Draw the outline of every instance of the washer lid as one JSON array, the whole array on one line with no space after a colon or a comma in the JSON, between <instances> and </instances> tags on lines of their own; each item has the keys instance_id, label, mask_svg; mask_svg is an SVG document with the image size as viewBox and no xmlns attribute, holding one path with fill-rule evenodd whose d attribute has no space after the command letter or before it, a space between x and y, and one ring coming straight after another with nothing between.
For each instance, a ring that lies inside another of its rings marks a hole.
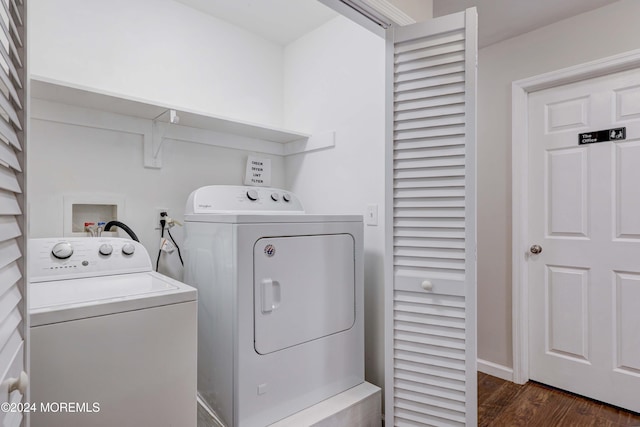
<instances>
[{"instance_id":1,"label":"washer lid","mask_svg":"<svg viewBox=\"0 0 640 427\"><path fill-rule=\"evenodd\" d=\"M196 289L155 272L148 272L55 281L49 282L30 283L29 307L31 326L36 326L147 308L196 300Z\"/></svg>"}]
</instances>

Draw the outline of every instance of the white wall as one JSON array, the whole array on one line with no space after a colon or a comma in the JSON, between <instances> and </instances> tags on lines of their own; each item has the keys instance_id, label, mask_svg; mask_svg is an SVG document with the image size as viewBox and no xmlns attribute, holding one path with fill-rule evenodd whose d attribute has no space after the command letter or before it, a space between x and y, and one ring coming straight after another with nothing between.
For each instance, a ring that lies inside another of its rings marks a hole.
<instances>
[{"instance_id":1,"label":"white wall","mask_svg":"<svg viewBox=\"0 0 640 427\"><path fill-rule=\"evenodd\" d=\"M114 196L124 198L125 210L118 213L118 219L132 228L150 253L154 266L160 239L159 230L154 230L155 208L168 208L172 216L180 220L183 216L186 200L191 191L204 185L219 184L242 185L247 155L244 151L169 140L165 142L162 169L144 169L143 164L143 149L141 136L119 132L109 131L32 119L29 149L29 237L57 237L63 235L63 196ZM284 186L283 157L258 154L272 160L272 186ZM175 253L161 262L161 271L179 279L183 276ZM178 242L182 242L182 228L177 226L170 230ZM124 232L120 232L121 237L128 237Z\"/></svg>"},{"instance_id":2,"label":"white wall","mask_svg":"<svg viewBox=\"0 0 640 427\"><path fill-rule=\"evenodd\" d=\"M35 0L30 3L30 68L33 75L94 88L102 91L174 106L278 127L282 127L283 73L283 47L267 41L244 30L171 0L115 0L107 2L95 0ZM242 184L247 152L172 141L165 144L162 170L143 169L141 136L33 120L29 150L30 237L63 236L63 196L68 195L112 195L125 199L125 211L118 213L119 218L136 232L154 259L159 243L159 232L154 229L155 207L169 208L172 216L181 219L188 194L200 186L214 184ZM272 159L274 186L284 186L283 159L278 156L265 156ZM162 263L166 273L180 280L182 272L175 254ZM180 243L182 230L178 226L171 231Z\"/></svg>"},{"instance_id":3,"label":"white wall","mask_svg":"<svg viewBox=\"0 0 640 427\"><path fill-rule=\"evenodd\" d=\"M365 214L366 204L376 204L379 208L379 227L365 226L364 242L365 256L365 366L367 380L381 386L384 378L383 315L383 301L384 207L384 92L385 84L384 67L385 41L343 17L338 17L287 46L285 50L285 126L295 126L309 132L337 131L335 148L285 158L286 183L304 202L306 211L313 213L342 213Z\"/></svg>"},{"instance_id":4,"label":"white wall","mask_svg":"<svg viewBox=\"0 0 640 427\"><path fill-rule=\"evenodd\" d=\"M624 0L482 49L479 55L478 86L478 283L478 358L512 368L511 260L511 82L520 79L631 50L640 48L640 27L637 21L640 16L640 0Z\"/></svg>"},{"instance_id":5,"label":"white wall","mask_svg":"<svg viewBox=\"0 0 640 427\"><path fill-rule=\"evenodd\" d=\"M278 127L282 126L282 95L283 89L282 70L283 48L228 23L171 0L31 0L30 4L30 71L32 75L46 77L171 106L204 112Z\"/></svg>"}]
</instances>

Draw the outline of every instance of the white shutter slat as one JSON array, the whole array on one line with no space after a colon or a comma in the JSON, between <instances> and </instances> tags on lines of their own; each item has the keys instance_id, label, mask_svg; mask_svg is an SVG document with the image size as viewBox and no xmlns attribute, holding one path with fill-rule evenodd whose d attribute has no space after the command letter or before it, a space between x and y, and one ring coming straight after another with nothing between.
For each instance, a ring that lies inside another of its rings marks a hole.
<instances>
[{"instance_id":1,"label":"white shutter slat","mask_svg":"<svg viewBox=\"0 0 640 427\"><path fill-rule=\"evenodd\" d=\"M17 42L18 46L23 47L23 43L19 34L18 29L11 13L7 4L4 0L0 0L0 4L1 3L8 18L9 26L11 30L10 32L15 41Z\"/></svg>"},{"instance_id":2,"label":"white shutter slat","mask_svg":"<svg viewBox=\"0 0 640 427\"><path fill-rule=\"evenodd\" d=\"M413 416L415 420L424 420L424 416L430 417L433 420L440 420L442 426L463 425L465 420L464 412L446 410L439 407L399 398L396 393L397 408L407 416Z\"/></svg>"},{"instance_id":3,"label":"white shutter slat","mask_svg":"<svg viewBox=\"0 0 640 427\"><path fill-rule=\"evenodd\" d=\"M20 348L22 344L22 338L18 330L14 330L8 338L6 343L5 343L4 347L0 348L0 366L5 367L10 365L16 353Z\"/></svg>"},{"instance_id":4,"label":"white shutter slat","mask_svg":"<svg viewBox=\"0 0 640 427\"><path fill-rule=\"evenodd\" d=\"M395 256L415 257L438 258L464 259L464 249L451 249L422 247L411 247L399 246L396 244L394 252Z\"/></svg>"},{"instance_id":5,"label":"white shutter slat","mask_svg":"<svg viewBox=\"0 0 640 427\"><path fill-rule=\"evenodd\" d=\"M452 146L464 145L464 138L461 136L457 136L448 136L437 138L429 138L420 140L406 141L398 141L394 142L394 158L399 155L402 155L400 151L407 150L413 150L429 148L434 148Z\"/></svg>"},{"instance_id":6,"label":"white shutter slat","mask_svg":"<svg viewBox=\"0 0 640 427\"><path fill-rule=\"evenodd\" d=\"M440 395L445 398L451 400L455 400L464 402L464 397L456 391L464 391L464 375L460 375L460 379L456 379L449 377L444 377L436 375L423 374L418 377L412 374L420 369L419 367L409 366L406 375L401 375L405 372L401 360L397 365L399 375L395 385L396 388L402 390L409 390L422 393L429 387L440 391Z\"/></svg>"},{"instance_id":7,"label":"white shutter slat","mask_svg":"<svg viewBox=\"0 0 640 427\"><path fill-rule=\"evenodd\" d=\"M11 121L17 128L21 130L22 128L16 111L7 98L2 94L0 94L0 108L2 108Z\"/></svg>"},{"instance_id":8,"label":"white shutter slat","mask_svg":"<svg viewBox=\"0 0 640 427\"><path fill-rule=\"evenodd\" d=\"M11 240L0 242L0 268L4 267L20 258L22 254L19 248L18 244L15 239L11 239Z\"/></svg>"},{"instance_id":9,"label":"white shutter slat","mask_svg":"<svg viewBox=\"0 0 640 427\"><path fill-rule=\"evenodd\" d=\"M412 400L416 402L424 403L429 405L459 412L464 412L464 403L454 399L449 399L445 397L435 396L431 396L425 397L424 394L419 392L402 388L398 388L396 394L397 397L405 400Z\"/></svg>"},{"instance_id":10,"label":"white shutter slat","mask_svg":"<svg viewBox=\"0 0 640 427\"><path fill-rule=\"evenodd\" d=\"M410 91L405 91L397 93L394 99L397 102L401 102L419 100L439 97L449 95L464 93L464 83L452 83L452 84L422 87L421 89L414 89Z\"/></svg>"},{"instance_id":11,"label":"white shutter slat","mask_svg":"<svg viewBox=\"0 0 640 427\"><path fill-rule=\"evenodd\" d=\"M0 43L0 56L3 60L5 65L9 68L9 71L15 82L19 88L23 87L20 77L17 70L15 66L11 60L7 51L2 43ZM17 97L17 92L16 95Z\"/></svg>"},{"instance_id":12,"label":"white shutter slat","mask_svg":"<svg viewBox=\"0 0 640 427\"><path fill-rule=\"evenodd\" d=\"M0 348L4 348L7 343L16 329L22 321L21 315L16 306L9 312L8 316L4 318L0 324Z\"/></svg>"},{"instance_id":13,"label":"white shutter slat","mask_svg":"<svg viewBox=\"0 0 640 427\"><path fill-rule=\"evenodd\" d=\"M464 319L450 318L437 315L430 315L423 313L404 310L397 310L394 316L394 320L402 322L418 324L430 326L435 325L440 326L444 326L452 328L464 328ZM396 350L403 350L421 353L425 353L464 360L464 351L455 352L450 349L444 349L434 346L423 346L417 347L415 342L410 342L404 349L399 343Z\"/></svg>"},{"instance_id":14,"label":"white shutter slat","mask_svg":"<svg viewBox=\"0 0 640 427\"><path fill-rule=\"evenodd\" d=\"M11 144L16 150L21 150L21 146L18 138L16 130L6 121L2 118L0 118L0 139L1 139ZM0 76L2 73L0 70Z\"/></svg>"},{"instance_id":15,"label":"white shutter slat","mask_svg":"<svg viewBox=\"0 0 640 427\"><path fill-rule=\"evenodd\" d=\"M395 123L398 124L406 120L412 120L426 118L445 116L456 114L464 114L464 104L452 104L439 107L420 109L416 110L400 111L395 114Z\"/></svg>"},{"instance_id":16,"label":"white shutter slat","mask_svg":"<svg viewBox=\"0 0 640 427\"><path fill-rule=\"evenodd\" d=\"M17 308L17 304L21 301L22 297L17 287L11 287L8 292L0 296L0 312L5 313L11 313ZM7 333L6 337L0 333L0 348L3 348L10 338L14 328L11 328ZM8 320L4 318L3 323Z\"/></svg>"},{"instance_id":17,"label":"white shutter slat","mask_svg":"<svg viewBox=\"0 0 640 427\"><path fill-rule=\"evenodd\" d=\"M0 166L0 189L7 190L13 192L19 193L21 190L17 179L13 171L3 166Z\"/></svg>"},{"instance_id":18,"label":"white shutter slat","mask_svg":"<svg viewBox=\"0 0 640 427\"><path fill-rule=\"evenodd\" d=\"M15 151L6 143L0 141L0 163L9 167L17 171L22 171Z\"/></svg>"},{"instance_id":19,"label":"white shutter slat","mask_svg":"<svg viewBox=\"0 0 640 427\"><path fill-rule=\"evenodd\" d=\"M428 37L405 45L399 44L395 47L395 52L399 54L416 50L423 49L435 46L464 40L464 32L460 31L453 31L448 33L442 34L429 38Z\"/></svg>"},{"instance_id":20,"label":"white shutter slat","mask_svg":"<svg viewBox=\"0 0 640 427\"><path fill-rule=\"evenodd\" d=\"M460 39L462 40L446 43L441 42L432 46L423 48L418 48L404 52L397 52L394 63L397 65L410 63L414 65L420 65L420 60L432 58L449 54L464 52L464 38ZM435 44L438 40L433 40ZM397 71L402 72L399 68Z\"/></svg>"},{"instance_id":21,"label":"white shutter slat","mask_svg":"<svg viewBox=\"0 0 640 427\"><path fill-rule=\"evenodd\" d=\"M450 218L428 217L424 217L397 217L394 221L394 225L397 227L431 228L457 228L464 229L465 223L465 217Z\"/></svg>"},{"instance_id":22,"label":"white shutter slat","mask_svg":"<svg viewBox=\"0 0 640 427\"><path fill-rule=\"evenodd\" d=\"M0 190L0 215L20 215L21 211L20 206L14 193L9 191Z\"/></svg>"},{"instance_id":23,"label":"white shutter slat","mask_svg":"<svg viewBox=\"0 0 640 427\"><path fill-rule=\"evenodd\" d=\"M0 268L0 295L1 295L8 291L22 276L19 268L16 262L12 262L4 267ZM3 313L0 313L0 318L1 318Z\"/></svg>"},{"instance_id":24,"label":"white shutter slat","mask_svg":"<svg viewBox=\"0 0 640 427\"><path fill-rule=\"evenodd\" d=\"M444 126L432 128L401 131L395 131L395 141L412 140L447 136L458 135L464 135L465 125L454 125L452 126Z\"/></svg>"},{"instance_id":25,"label":"white shutter slat","mask_svg":"<svg viewBox=\"0 0 640 427\"><path fill-rule=\"evenodd\" d=\"M0 14L0 19L0 28L5 38L8 42L11 54L12 60L15 61L16 65L22 69L23 65L17 46L15 42L15 38L9 28L8 22L10 21L10 17L8 13L7 13L5 0L1 0L4 7Z\"/></svg>"},{"instance_id":26,"label":"white shutter slat","mask_svg":"<svg viewBox=\"0 0 640 427\"><path fill-rule=\"evenodd\" d=\"M425 74L424 70L420 69L413 71L395 75L394 78L394 82L396 85L396 90L402 83L409 83L424 80L434 81L437 77L449 75L457 73L464 73L464 63L460 62L454 62L435 66L429 67L429 73Z\"/></svg>"},{"instance_id":27,"label":"white shutter slat","mask_svg":"<svg viewBox=\"0 0 640 427\"><path fill-rule=\"evenodd\" d=\"M434 258L430 259L425 257L409 257L395 256L394 260L395 266L400 266L428 268L443 270L458 270L462 272L464 271L464 260L453 260L438 258Z\"/></svg>"},{"instance_id":28,"label":"white shutter slat","mask_svg":"<svg viewBox=\"0 0 640 427\"><path fill-rule=\"evenodd\" d=\"M21 236L21 230L16 218L13 216L0 216L0 241L12 239Z\"/></svg>"},{"instance_id":29,"label":"white shutter slat","mask_svg":"<svg viewBox=\"0 0 640 427\"><path fill-rule=\"evenodd\" d=\"M445 126L464 124L464 114L458 114L456 115L442 116L434 118L426 118L407 121L397 122L395 126L395 131L406 130L412 130Z\"/></svg>"},{"instance_id":30,"label":"white shutter slat","mask_svg":"<svg viewBox=\"0 0 640 427\"><path fill-rule=\"evenodd\" d=\"M425 328L423 324L419 324L411 322L404 322L396 319L396 330L413 334L417 334L425 336L449 338L459 340L464 347L464 325L461 327L453 327L429 324L429 328ZM436 355L420 352L425 356L431 357L430 364L455 369L459 369L459 364L451 362L449 359L458 360L465 360L452 357L454 352L448 352L442 355ZM407 360L422 363L427 359L416 359L411 355L418 352L404 352L396 351L397 359ZM399 333L396 338L401 339ZM398 355L405 354L402 356Z\"/></svg>"},{"instance_id":31,"label":"white shutter slat","mask_svg":"<svg viewBox=\"0 0 640 427\"><path fill-rule=\"evenodd\" d=\"M464 71L458 71L460 72L449 73L436 77L432 77L425 79L414 80L397 83L395 89L396 93L400 93L413 90L427 88L442 85L464 82Z\"/></svg>"},{"instance_id":32,"label":"white shutter slat","mask_svg":"<svg viewBox=\"0 0 640 427\"><path fill-rule=\"evenodd\" d=\"M407 159L440 157L461 156L465 156L465 149L464 145L451 145L449 146L445 146L427 147L419 149L403 150L397 150L394 154L394 159L399 160Z\"/></svg>"},{"instance_id":33,"label":"white shutter slat","mask_svg":"<svg viewBox=\"0 0 640 427\"><path fill-rule=\"evenodd\" d=\"M423 208L417 207L419 208L394 208L394 216L398 218L464 218L464 208Z\"/></svg>"},{"instance_id":34,"label":"white shutter slat","mask_svg":"<svg viewBox=\"0 0 640 427\"><path fill-rule=\"evenodd\" d=\"M436 250L439 249L464 249L465 247L463 239L430 239L415 237L395 237L393 241L394 248L406 248L417 247Z\"/></svg>"},{"instance_id":35,"label":"white shutter slat","mask_svg":"<svg viewBox=\"0 0 640 427\"><path fill-rule=\"evenodd\" d=\"M433 166L404 169L398 169L394 175L395 179L416 179L432 177L451 177L464 176L464 168L462 165L444 166Z\"/></svg>"},{"instance_id":36,"label":"white shutter slat","mask_svg":"<svg viewBox=\"0 0 640 427\"><path fill-rule=\"evenodd\" d=\"M394 73L389 88L393 102L387 113L392 126L389 132L387 189L390 196L388 225L392 226L387 254L393 277L392 303L387 313L392 375L387 377L393 385L393 393L387 398L386 413L392 417L391 426L439 426L474 425L476 416L475 343L475 137L475 35L475 11L470 11L435 19L429 22L394 28L392 42L388 44L393 51L388 69Z\"/></svg>"},{"instance_id":37,"label":"white shutter slat","mask_svg":"<svg viewBox=\"0 0 640 427\"><path fill-rule=\"evenodd\" d=\"M413 228L402 228L396 227L394 230L394 237L420 237L438 239L442 238L453 239L464 239L465 235L464 229L453 230L441 229Z\"/></svg>"},{"instance_id":38,"label":"white shutter slat","mask_svg":"<svg viewBox=\"0 0 640 427\"><path fill-rule=\"evenodd\" d=\"M424 76L428 71L429 68L464 62L464 52L455 52L447 54L423 58L418 60L405 63L396 64L396 72L398 75L398 79L406 79L408 74L411 76L415 75L409 73L418 71L420 73ZM412 77L414 79L419 77Z\"/></svg>"},{"instance_id":39,"label":"white shutter slat","mask_svg":"<svg viewBox=\"0 0 640 427\"><path fill-rule=\"evenodd\" d=\"M16 17L19 26L23 26L23 20L21 15L16 11L18 11L18 8L15 0L11 0L12 11L17 12L13 15ZM20 1L20 4L22 4L22 1Z\"/></svg>"},{"instance_id":40,"label":"white shutter slat","mask_svg":"<svg viewBox=\"0 0 640 427\"><path fill-rule=\"evenodd\" d=\"M422 187L420 188L406 188L396 189L393 195L397 198L447 198L445 197L460 198L465 196L465 187Z\"/></svg>"},{"instance_id":41,"label":"white shutter slat","mask_svg":"<svg viewBox=\"0 0 640 427\"><path fill-rule=\"evenodd\" d=\"M4 88L10 95L12 100L17 104L18 108L22 109L22 103L17 91L10 79L8 75L2 67L0 67L0 83ZM0 53L4 50L2 43L0 43ZM3 59L6 55L2 55Z\"/></svg>"},{"instance_id":42,"label":"white shutter slat","mask_svg":"<svg viewBox=\"0 0 640 427\"><path fill-rule=\"evenodd\" d=\"M419 367L399 360L395 367L398 370L397 383L408 385L412 384L416 386L421 385L430 390L431 393L439 392L439 395L444 395L450 399L459 399L464 402L464 392L465 390L464 375L460 375L456 378L449 376L438 375L438 371L430 372L425 372Z\"/></svg>"},{"instance_id":43,"label":"white shutter slat","mask_svg":"<svg viewBox=\"0 0 640 427\"><path fill-rule=\"evenodd\" d=\"M422 109L446 106L450 106L464 103L465 97L464 93L456 93L456 94L424 99L400 102L395 102L394 111L399 112L410 110Z\"/></svg>"},{"instance_id":44,"label":"white shutter slat","mask_svg":"<svg viewBox=\"0 0 640 427\"><path fill-rule=\"evenodd\" d=\"M449 157L423 158L417 159L402 159L394 161L395 168L399 170L408 169L442 168L443 167L459 166L463 167L465 164L465 156L451 156ZM415 178L420 178L419 174L416 174Z\"/></svg>"}]
</instances>

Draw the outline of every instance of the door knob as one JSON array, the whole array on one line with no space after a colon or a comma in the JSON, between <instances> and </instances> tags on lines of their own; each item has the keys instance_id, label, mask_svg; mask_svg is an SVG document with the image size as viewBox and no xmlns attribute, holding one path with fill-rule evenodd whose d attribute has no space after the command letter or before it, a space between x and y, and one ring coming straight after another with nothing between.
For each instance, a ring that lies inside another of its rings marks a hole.
<instances>
[{"instance_id":1,"label":"door knob","mask_svg":"<svg viewBox=\"0 0 640 427\"><path fill-rule=\"evenodd\" d=\"M530 252L533 254L540 254L542 251L542 247L539 245L535 244L530 247Z\"/></svg>"}]
</instances>

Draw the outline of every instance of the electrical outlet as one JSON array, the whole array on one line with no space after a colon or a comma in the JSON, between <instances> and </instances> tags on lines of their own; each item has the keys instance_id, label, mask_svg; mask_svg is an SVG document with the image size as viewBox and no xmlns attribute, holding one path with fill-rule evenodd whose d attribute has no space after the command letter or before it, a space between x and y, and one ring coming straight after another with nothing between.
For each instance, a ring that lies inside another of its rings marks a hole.
<instances>
[{"instance_id":1,"label":"electrical outlet","mask_svg":"<svg viewBox=\"0 0 640 427\"><path fill-rule=\"evenodd\" d=\"M161 229L160 225L160 221L163 217L162 218L161 213L165 212L167 215L163 218L169 217L170 213L169 209L165 208L156 208L155 210L154 223L154 228L155 230L159 230Z\"/></svg>"}]
</instances>

